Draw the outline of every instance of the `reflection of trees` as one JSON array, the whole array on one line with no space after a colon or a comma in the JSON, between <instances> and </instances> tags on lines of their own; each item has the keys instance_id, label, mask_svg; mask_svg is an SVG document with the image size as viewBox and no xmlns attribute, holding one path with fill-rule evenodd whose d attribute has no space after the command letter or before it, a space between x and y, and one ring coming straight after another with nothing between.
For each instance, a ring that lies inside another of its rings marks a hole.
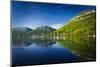
<instances>
[{"instance_id":1,"label":"reflection of trees","mask_svg":"<svg viewBox=\"0 0 100 67\"><path fill-rule=\"evenodd\" d=\"M88 61L88 59L95 60L96 56L96 43L95 38L90 38L86 37L88 38L84 37L70 37L65 40L57 40L57 42L58 42L65 47L69 49L74 53L81 57L87 58Z\"/></svg>"},{"instance_id":2,"label":"reflection of trees","mask_svg":"<svg viewBox=\"0 0 100 67\"><path fill-rule=\"evenodd\" d=\"M32 40L19 40L13 41L12 45L13 43L13 46L18 47L24 47L29 46L33 43L34 43L39 46L42 47L48 47L56 43L57 42L52 41L51 39L45 38L36 38Z\"/></svg>"},{"instance_id":3,"label":"reflection of trees","mask_svg":"<svg viewBox=\"0 0 100 67\"><path fill-rule=\"evenodd\" d=\"M15 40L12 42L12 46L19 47L24 47L29 46L33 43L32 42L31 40Z\"/></svg>"},{"instance_id":4,"label":"reflection of trees","mask_svg":"<svg viewBox=\"0 0 100 67\"><path fill-rule=\"evenodd\" d=\"M34 39L33 42L37 45L41 47L48 47L56 43L56 42L53 41L49 39L45 39L37 38L38 39Z\"/></svg>"}]
</instances>

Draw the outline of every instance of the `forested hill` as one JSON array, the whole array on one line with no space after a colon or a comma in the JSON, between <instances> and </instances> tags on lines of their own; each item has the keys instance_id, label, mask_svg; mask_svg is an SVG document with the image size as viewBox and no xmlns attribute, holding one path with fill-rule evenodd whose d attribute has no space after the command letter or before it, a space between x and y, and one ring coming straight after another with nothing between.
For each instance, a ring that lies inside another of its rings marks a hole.
<instances>
[{"instance_id":1,"label":"forested hill","mask_svg":"<svg viewBox=\"0 0 100 67\"><path fill-rule=\"evenodd\" d=\"M74 17L66 24L61 28L56 31L51 33L51 35L55 35L64 36L68 35L68 36L72 35L73 37L74 35L77 36L75 35L80 36L80 35L83 36L81 35L88 36L94 36L95 38L96 30L96 11L94 10L88 10L84 11L78 14Z\"/></svg>"},{"instance_id":2,"label":"forested hill","mask_svg":"<svg viewBox=\"0 0 100 67\"><path fill-rule=\"evenodd\" d=\"M46 36L46 34L48 34L54 31L55 31L57 30L53 28L48 26L40 26L35 29L33 29L25 27L17 27L12 29L12 38L15 39L26 39L31 37L42 36Z\"/></svg>"}]
</instances>

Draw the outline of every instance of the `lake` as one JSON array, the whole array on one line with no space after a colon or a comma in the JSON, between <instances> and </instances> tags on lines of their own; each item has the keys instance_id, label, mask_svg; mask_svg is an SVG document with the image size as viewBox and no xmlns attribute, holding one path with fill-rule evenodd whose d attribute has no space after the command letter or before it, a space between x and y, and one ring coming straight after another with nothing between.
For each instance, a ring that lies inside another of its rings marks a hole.
<instances>
[{"instance_id":1,"label":"lake","mask_svg":"<svg viewBox=\"0 0 100 67\"><path fill-rule=\"evenodd\" d=\"M96 59L96 43L95 38L69 38L65 39L67 38L61 39L55 39L49 38L51 39L47 38L41 39L42 38L38 39L38 38L36 39L31 39L21 40L17 40L12 42L12 65L15 66L33 65L48 64L64 63L80 62L91 61L95 61Z\"/></svg>"}]
</instances>

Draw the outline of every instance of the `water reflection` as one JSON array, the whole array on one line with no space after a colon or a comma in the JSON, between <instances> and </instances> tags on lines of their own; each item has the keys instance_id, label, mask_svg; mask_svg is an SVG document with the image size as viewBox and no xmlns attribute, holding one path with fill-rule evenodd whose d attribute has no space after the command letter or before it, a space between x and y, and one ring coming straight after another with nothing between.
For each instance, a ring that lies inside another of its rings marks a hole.
<instances>
[{"instance_id":1,"label":"water reflection","mask_svg":"<svg viewBox=\"0 0 100 67\"><path fill-rule=\"evenodd\" d=\"M41 39L38 38L36 39L34 39L33 42L34 43L39 46L42 47L48 47L56 43L56 42L50 39L43 39L39 38Z\"/></svg>"},{"instance_id":2,"label":"water reflection","mask_svg":"<svg viewBox=\"0 0 100 67\"><path fill-rule=\"evenodd\" d=\"M33 44L35 44L41 47L48 47L56 43L56 42L50 39L46 38L37 38L35 39L31 39L27 40L23 39L25 40L19 40L13 41L13 46L16 47L25 47L29 46Z\"/></svg>"},{"instance_id":3,"label":"water reflection","mask_svg":"<svg viewBox=\"0 0 100 67\"><path fill-rule=\"evenodd\" d=\"M13 48L13 62L14 65L18 65L19 63L19 65L36 64L43 64L50 63L65 62L73 62L88 61L95 61L96 57L96 43L95 38L83 37L57 37L57 39L55 38L41 38L33 39L23 40L19 40L13 41L12 46L14 46L11 48ZM19 47L21 48L26 47L25 49L20 50ZM27 61L20 60L23 59ZM46 47L47 48L42 48L42 47ZM14 49L13 47L17 47L15 48ZM22 55L23 53L24 57ZM27 47L28 46L30 47ZM20 61L22 62L19 62Z\"/></svg>"},{"instance_id":4,"label":"water reflection","mask_svg":"<svg viewBox=\"0 0 100 67\"><path fill-rule=\"evenodd\" d=\"M70 49L70 51L71 51L75 54L83 58L86 58L88 61L88 59L95 60L96 58L96 42L95 38L91 38L77 37L79 38L75 37L71 38L73 37L69 38L71 37L67 38L64 40L56 40L58 43L66 48Z\"/></svg>"},{"instance_id":5,"label":"water reflection","mask_svg":"<svg viewBox=\"0 0 100 67\"><path fill-rule=\"evenodd\" d=\"M27 40L23 39L25 40L20 39L12 41L12 46L15 47L21 47L19 48L24 47L30 46L33 42L31 40Z\"/></svg>"}]
</instances>

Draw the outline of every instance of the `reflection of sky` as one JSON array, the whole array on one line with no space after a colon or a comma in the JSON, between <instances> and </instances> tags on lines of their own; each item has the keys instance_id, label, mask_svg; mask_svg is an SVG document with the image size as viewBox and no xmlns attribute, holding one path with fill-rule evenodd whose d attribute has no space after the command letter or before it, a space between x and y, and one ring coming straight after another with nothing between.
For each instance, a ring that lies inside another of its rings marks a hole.
<instances>
[{"instance_id":1,"label":"reflection of sky","mask_svg":"<svg viewBox=\"0 0 100 67\"><path fill-rule=\"evenodd\" d=\"M35 28L39 26L46 25L51 26L55 28L58 28L62 26L69 21L72 17L76 15L80 12L88 9L95 9L95 6L86 6L74 5L58 4L49 4L45 3L44 5L44 3L28 2L17 1L13 1L12 6L12 23L13 27L26 27Z\"/></svg>"},{"instance_id":2,"label":"reflection of sky","mask_svg":"<svg viewBox=\"0 0 100 67\"><path fill-rule=\"evenodd\" d=\"M42 48L34 44L31 45L31 46L23 48L12 48L12 52L13 56L12 57L13 61L12 59L14 65L15 64L16 65L17 64L21 66L24 65L24 66L30 64L28 65L32 64L32 65L36 64L40 64L43 63L41 64L46 63L44 64L51 63L58 63L58 61L61 62L72 62L73 61L74 62L78 60L78 56L72 53L71 51L67 50L67 48L64 48L60 46L60 47L61 48L51 47L43 48L42 46ZM56 44L57 47L59 47L58 45L60 44Z\"/></svg>"}]
</instances>

